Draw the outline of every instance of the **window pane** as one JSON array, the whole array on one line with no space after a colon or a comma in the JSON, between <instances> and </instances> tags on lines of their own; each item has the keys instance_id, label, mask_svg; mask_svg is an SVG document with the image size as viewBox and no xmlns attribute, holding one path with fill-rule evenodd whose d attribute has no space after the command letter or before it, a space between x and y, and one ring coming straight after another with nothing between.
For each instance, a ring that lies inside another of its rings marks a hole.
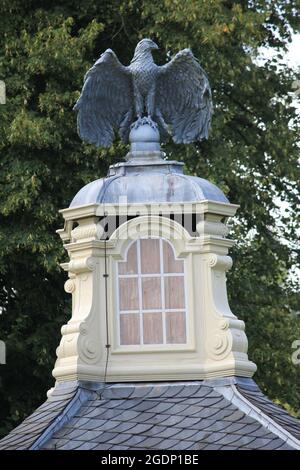
<instances>
[{"instance_id":1,"label":"window pane","mask_svg":"<svg viewBox=\"0 0 300 470\"><path fill-rule=\"evenodd\" d=\"M121 262L119 262L119 274L136 274L137 272L137 244L135 241L130 247L127 254L127 261Z\"/></svg>"},{"instance_id":2,"label":"window pane","mask_svg":"<svg viewBox=\"0 0 300 470\"><path fill-rule=\"evenodd\" d=\"M120 344L125 345L129 345L140 344L140 315L138 314L120 314Z\"/></svg>"},{"instance_id":3,"label":"window pane","mask_svg":"<svg viewBox=\"0 0 300 470\"><path fill-rule=\"evenodd\" d=\"M165 309L181 309L185 308L184 284L184 277L174 276L164 277L165 291Z\"/></svg>"},{"instance_id":4,"label":"window pane","mask_svg":"<svg viewBox=\"0 0 300 470\"><path fill-rule=\"evenodd\" d=\"M185 312L168 312L165 314L166 322L166 342L171 344L178 343L186 343L186 335L185 316Z\"/></svg>"},{"instance_id":5,"label":"window pane","mask_svg":"<svg viewBox=\"0 0 300 470\"><path fill-rule=\"evenodd\" d=\"M185 322L186 318L185 305L184 260L176 260L172 245L164 239L150 238L148 239L140 239L132 244L128 250L126 261L118 261L119 285L120 345L153 344L175 344L186 343L186 327Z\"/></svg>"},{"instance_id":6,"label":"window pane","mask_svg":"<svg viewBox=\"0 0 300 470\"><path fill-rule=\"evenodd\" d=\"M140 239L141 255L141 274L148 274L153 273L155 274L160 273L160 256L159 243L159 239Z\"/></svg>"},{"instance_id":7,"label":"window pane","mask_svg":"<svg viewBox=\"0 0 300 470\"><path fill-rule=\"evenodd\" d=\"M164 272L167 273L183 273L183 261L181 260L176 260L175 257L173 250L170 244L164 241L163 242L163 248L164 268Z\"/></svg>"},{"instance_id":8,"label":"window pane","mask_svg":"<svg viewBox=\"0 0 300 470\"><path fill-rule=\"evenodd\" d=\"M134 278L119 278L120 304L120 310L139 310L138 293L138 277Z\"/></svg>"},{"instance_id":9,"label":"window pane","mask_svg":"<svg viewBox=\"0 0 300 470\"><path fill-rule=\"evenodd\" d=\"M142 303L143 309L152 309L161 308L161 277L143 277L142 280L142 293L143 299Z\"/></svg>"},{"instance_id":10,"label":"window pane","mask_svg":"<svg viewBox=\"0 0 300 470\"><path fill-rule=\"evenodd\" d=\"M162 313L143 313L143 330L144 344L158 344L163 343L163 338L162 317Z\"/></svg>"}]
</instances>

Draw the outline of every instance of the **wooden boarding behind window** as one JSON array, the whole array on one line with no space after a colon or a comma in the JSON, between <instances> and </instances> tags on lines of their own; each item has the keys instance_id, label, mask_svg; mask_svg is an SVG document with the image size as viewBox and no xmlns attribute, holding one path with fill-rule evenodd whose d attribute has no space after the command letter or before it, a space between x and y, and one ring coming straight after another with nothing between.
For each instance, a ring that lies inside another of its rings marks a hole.
<instances>
[{"instance_id":1,"label":"wooden boarding behind window","mask_svg":"<svg viewBox=\"0 0 300 470\"><path fill-rule=\"evenodd\" d=\"M129 247L126 260L118 262L118 285L120 328L120 345L155 344L180 344L186 342L186 317L184 271L184 265L183 260L176 260L171 243L158 238L135 240Z\"/></svg>"}]
</instances>

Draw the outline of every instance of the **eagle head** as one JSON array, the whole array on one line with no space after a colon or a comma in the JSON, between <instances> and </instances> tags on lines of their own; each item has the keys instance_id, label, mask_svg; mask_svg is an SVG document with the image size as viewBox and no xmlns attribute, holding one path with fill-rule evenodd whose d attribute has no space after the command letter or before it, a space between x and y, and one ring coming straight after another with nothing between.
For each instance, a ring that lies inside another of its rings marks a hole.
<instances>
[{"instance_id":1,"label":"eagle head","mask_svg":"<svg viewBox=\"0 0 300 470\"><path fill-rule=\"evenodd\" d=\"M147 51L159 49L156 43L150 39L145 38L147 39L142 39L137 45L135 50L135 54L139 54Z\"/></svg>"}]
</instances>

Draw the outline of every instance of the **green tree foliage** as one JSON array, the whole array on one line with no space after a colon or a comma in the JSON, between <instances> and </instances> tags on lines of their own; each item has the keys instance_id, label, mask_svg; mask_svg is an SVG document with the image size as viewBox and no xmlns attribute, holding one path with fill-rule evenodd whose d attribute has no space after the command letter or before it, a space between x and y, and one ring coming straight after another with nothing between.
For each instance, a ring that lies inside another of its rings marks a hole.
<instances>
[{"instance_id":1,"label":"green tree foliage","mask_svg":"<svg viewBox=\"0 0 300 470\"><path fill-rule=\"evenodd\" d=\"M223 189L233 203L241 204L231 232L238 242L233 253L235 263L228 282L232 310L246 322L251 356L258 365L257 381L269 396L296 412L299 406L298 367L291 363L292 342L300 337L299 319L291 313L300 310L294 275L289 274L299 258L296 243L297 217L296 208L299 197L298 136L299 118L292 101L292 82L297 78L295 73L282 63L281 49L285 50L293 31L299 31L299 0L266 2L262 0L155 0L103 1L87 0L1 0L0 7L0 78L6 81L8 104L0 106L0 257L1 305L0 336L7 344L7 366L1 366L0 411L1 433L5 433L45 399L45 391L52 386L51 372L60 335L60 327L70 315L70 303L63 290L64 277L58 263L64 260L63 246L54 231L63 224L57 210L67 206L79 188L106 173L109 164L121 160L127 151L118 141L110 150L97 149L80 141L76 133L76 118L71 108L79 94L84 73L104 49L112 47L124 63L128 63L138 40L148 35L163 47L155 58L160 64L181 48L190 47L208 73L213 90L215 109L210 139L203 143L186 146L168 144L164 147L170 157L184 161L188 172L209 179ZM272 48L277 56L261 64L256 60L260 46Z\"/></svg>"}]
</instances>

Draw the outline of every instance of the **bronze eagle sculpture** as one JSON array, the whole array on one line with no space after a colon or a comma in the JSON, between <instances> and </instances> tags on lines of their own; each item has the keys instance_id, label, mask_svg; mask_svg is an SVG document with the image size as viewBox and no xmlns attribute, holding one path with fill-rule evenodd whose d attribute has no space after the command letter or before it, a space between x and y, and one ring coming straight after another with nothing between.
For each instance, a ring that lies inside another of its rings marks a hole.
<instances>
[{"instance_id":1,"label":"bronze eagle sculpture","mask_svg":"<svg viewBox=\"0 0 300 470\"><path fill-rule=\"evenodd\" d=\"M172 60L162 66L155 65L151 52L159 47L150 39L143 39L137 44L132 61L129 66L123 66L112 49L107 49L87 72L84 78L84 84L79 98L73 109L78 112L77 120L79 137L83 140L101 147L111 147L116 131L124 142L128 142L129 135L132 125L136 127L147 119L150 124L158 127L162 139L166 139L169 134L175 143L189 143L207 138L212 114L212 102L210 85L206 74L193 54L190 49L184 49L177 53Z\"/></svg>"}]
</instances>

